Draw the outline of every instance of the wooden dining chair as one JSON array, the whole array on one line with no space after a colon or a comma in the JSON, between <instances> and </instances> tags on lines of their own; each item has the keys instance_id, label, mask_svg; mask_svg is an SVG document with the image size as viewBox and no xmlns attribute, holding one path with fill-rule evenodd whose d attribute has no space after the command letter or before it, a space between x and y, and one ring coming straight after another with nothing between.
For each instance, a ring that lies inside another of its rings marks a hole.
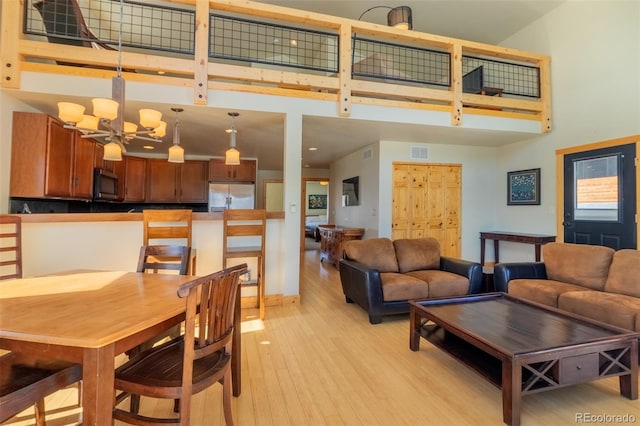
<instances>
[{"instance_id":1,"label":"wooden dining chair","mask_svg":"<svg viewBox=\"0 0 640 426\"><path fill-rule=\"evenodd\" d=\"M1 214L0 219L0 280L22 278L22 231L21 218L18 216Z\"/></svg>"},{"instance_id":2,"label":"wooden dining chair","mask_svg":"<svg viewBox=\"0 0 640 426\"><path fill-rule=\"evenodd\" d=\"M192 211L188 209L171 209L165 210L145 209L143 212L143 245L157 245L161 244L182 245L192 247ZM192 248L188 274L195 275L196 271L196 252Z\"/></svg>"},{"instance_id":3,"label":"wooden dining chair","mask_svg":"<svg viewBox=\"0 0 640 426\"><path fill-rule=\"evenodd\" d=\"M39 426L45 424L45 413L44 398L53 393L81 380L82 376L82 370L80 365L66 362L38 358L12 352L8 352L0 356L0 422L3 422L31 406L35 408L35 424ZM21 217L12 215L0 215L0 279L14 279L22 277L22 266Z\"/></svg>"},{"instance_id":4,"label":"wooden dining chair","mask_svg":"<svg viewBox=\"0 0 640 426\"><path fill-rule=\"evenodd\" d=\"M66 362L38 359L14 352L8 352L0 357L0 422L4 422L29 407L34 405L35 413L35 424L39 426L45 426L45 409L44 400L48 395L80 381L82 377L82 368L80 364L74 364Z\"/></svg>"},{"instance_id":5,"label":"wooden dining chair","mask_svg":"<svg viewBox=\"0 0 640 426\"><path fill-rule=\"evenodd\" d=\"M148 246L142 246L140 250L136 272L145 273L158 273L158 271L174 271L178 274L183 275L187 275L191 249L187 246L166 245ZM158 343L168 338L172 339L180 336L181 325L178 325L171 328L136 347L124 352L130 359L138 354L153 347ZM139 405L140 396L135 394L130 397L131 412L137 412ZM118 402L125 399L129 395L126 393L121 393L115 398Z\"/></svg>"},{"instance_id":6,"label":"wooden dining chair","mask_svg":"<svg viewBox=\"0 0 640 426\"><path fill-rule=\"evenodd\" d=\"M220 381L223 387L223 408L226 424L233 425L231 405L232 384L231 377L231 354L234 325L235 303L240 275L246 273L246 263L186 282L178 290L178 297L186 299L185 333L181 337L141 353L115 370L115 389L126 393L158 398L180 399L179 417L170 419L153 419L132 410L127 411L115 406L113 414L114 419L132 424L162 424L189 425L192 395L200 392Z\"/></svg>"},{"instance_id":7,"label":"wooden dining chair","mask_svg":"<svg viewBox=\"0 0 640 426\"><path fill-rule=\"evenodd\" d=\"M257 287L257 301L260 319L264 321L265 315L265 261L266 209L228 209L223 212L223 267L228 267L229 259L255 259L257 266L253 279L247 279L241 283L241 288L252 287Z\"/></svg>"}]
</instances>

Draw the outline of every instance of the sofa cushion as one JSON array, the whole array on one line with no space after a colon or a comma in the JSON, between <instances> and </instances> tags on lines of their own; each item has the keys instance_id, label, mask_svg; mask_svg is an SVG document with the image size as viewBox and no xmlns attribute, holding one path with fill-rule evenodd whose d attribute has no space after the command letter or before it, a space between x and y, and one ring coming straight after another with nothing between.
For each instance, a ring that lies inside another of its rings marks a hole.
<instances>
[{"instance_id":1,"label":"sofa cushion","mask_svg":"<svg viewBox=\"0 0 640 426\"><path fill-rule=\"evenodd\" d=\"M640 299L635 297L618 294L595 291L564 292L559 298L559 308L573 313L626 329L638 331L636 318L640 313Z\"/></svg>"},{"instance_id":2,"label":"sofa cushion","mask_svg":"<svg viewBox=\"0 0 640 426\"><path fill-rule=\"evenodd\" d=\"M584 286L594 290L603 290L606 281L614 250L608 247L578 244L552 242L543 246L543 255L547 276L551 280Z\"/></svg>"},{"instance_id":3,"label":"sofa cushion","mask_svg":"<svg viewBox=\"0 0 640 426\"><path fill-rule=\"evenodd\" d=\"M637 332L640 332L640 314L639 312L636 316L635 324L635 328L633 329Z\"/></svg>"},{"instance_id":4,"label":"sofa cushion","mask_svg":"<svg viewBox=\"0 0 640 426\"><path fill-rule=\"evenodd\" d=\"M409 272L406 274L427 282L429 290L429 298L457 296L468 294L469 290L469 281L466 277L449 272L435 269L428 270L422 270Z\"/></svg>"},{"instance_id":5,"label":"sofa cushion","mask_svg":"<svg viewBox=\"0 0 640 426\"><path fill-rule=\"evenodd\" d=\"M553 307L558 307L558 299L561 294L571 291L591 291L586 288L581 286L552 280L542 279L517 279L509 281L508 294Z\"/></svg>"},{"instance_id":6,"label":"sofa cushion","mask_svg":"<svg viewBox=\"0 0 640 426\"><path fill-rule=\"evenodd\" d=\"M380 273L380 277L382 288L384 302L397 301L401 301L415 299L422 299L429 298L429 286L426 282L414 277L404 274L390 272Z\"/></svg>"},{"instance_id":7,"label":"sofa cushion","mask_svg":"<svg viewBox=\"0 0 640 426\"><path fill-rule=\"evenodd\" d=\"M609 274L604 289L608 292L622 294L640 298L640 251L629 249L624 249L615 252L609 271Z\"/></svg>"},{"instance_id":8,"label":"sofa cushion","mask_svg":"<svg viewBox=\"0 0 640 426\"><path fill-rule=\"evenodd\" d=\"M374 239L356 240L352 240L345 243L343 247L345 254L348 259L356 261L370 268L376 269L380 272L398 272L398 266L393 242L387 238L372 238Z\"/></svg>"},{"instance_id":9,"label":"sofa cushion","mask_svg":"<svg viewBox=\"0 0 640 426\"><path fill-rule=\"evenodd\" d=\"M440 246L438 241L434 238L416 238L414 239L398 239L393 241L394 246L399 269L401 273L418 270L433 269L439 269L440 263Z\"/></svg>"}]
</instances>

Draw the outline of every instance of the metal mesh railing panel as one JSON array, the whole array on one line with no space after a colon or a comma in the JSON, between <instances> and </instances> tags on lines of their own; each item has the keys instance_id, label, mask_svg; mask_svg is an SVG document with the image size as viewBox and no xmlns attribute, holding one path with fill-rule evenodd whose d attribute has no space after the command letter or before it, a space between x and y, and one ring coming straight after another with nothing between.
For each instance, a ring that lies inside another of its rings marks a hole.
<instances>
[{"instance_id":1,"label":"metal mesh railing panel","mask_svg":"<svg viewBox=\"0 0 640 426\"><path fill-rule=\"evenodd\" d=\"M482 80L480 84L485 87L496 88L502 89L502 93L512 95L518 96L540 98L540 71L538 67L488 59L484 58L463 55L462 61L463 73L465 75L482 66Z\"/></svg>"},{"instance_id":2,"label":"metal mesh railing panel","mask_svg":"<svg viewBox=\"0 0 640 426\"><path fill-rule=\"evenodd\" d=\"M439 51L364 39L354 36L353 43L352 76L386 80L391 80L403 82L450 87L450 56L448 52Z\"/></svg>"},{"instance_id":3,"label":"metal mesh railing panel","mask_svg":"<svg viewBox=\"0 0 640 426\"><path fill-rule=\"evenodd\" d=\"M193 55L195 42L194 36L195 22L195 12L187 10L134 2L124 2L121 15L121 6L119 1L99 1L77 0L77 9L71 0L46 0L42 1L28 0L25 4L24 34L46 36L53 42L80 45L84 43L98 42L117 47L122 22L122 45L135 48L149 49ZM84 22L88 31L82 31L82 22Z\"/></svg>"},{"instance_id":4,"label":"metal mesh railing panel","mask_svg":"<svg viewBox=\"0 0 640 426\"><path fill-rule=\"evenodd\" d=\"M210 46L209 57L214 58L277 66L281 66L313 70L335 74L338 70L338 57L339 39L338 35L306 29L273 24L213 14L210 19Z\"/></svg>"}]
</instances>

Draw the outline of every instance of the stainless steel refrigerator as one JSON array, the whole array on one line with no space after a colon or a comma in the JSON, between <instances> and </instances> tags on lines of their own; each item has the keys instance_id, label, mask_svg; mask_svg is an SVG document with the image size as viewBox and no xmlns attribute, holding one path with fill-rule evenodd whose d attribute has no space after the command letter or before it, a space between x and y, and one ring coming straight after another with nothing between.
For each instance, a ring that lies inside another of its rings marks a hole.
<instances>
[{"instance_id":1,"label":"stainless steel refrigerator","mask_svg":"<svg viewBox=\"0 0 640 426\"><path fill-rule=\"evenodd\" d=\"M255 184L247 184L209 183L209 199L208 206L210 212L222 211L226 209L255 209Z\"/></svg>"}]
</instances>

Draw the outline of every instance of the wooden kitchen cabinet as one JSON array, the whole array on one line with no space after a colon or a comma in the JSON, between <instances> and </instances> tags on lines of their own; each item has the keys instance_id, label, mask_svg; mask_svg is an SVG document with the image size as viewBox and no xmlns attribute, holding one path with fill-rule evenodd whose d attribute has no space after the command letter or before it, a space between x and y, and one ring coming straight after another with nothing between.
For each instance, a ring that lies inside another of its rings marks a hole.
<instances>
[{"instance_id":1,"label":"wooden kitchen cabinet","mask_svg":"<svg viewBox=\"0 0 640 426\"><path fill-rule=\"evenodd\" d=\"M178 198L179 170L179 164L175 163L170 163L165 159L148 159L147 168L147 193L146 202L176 202Z\"/></svg>"},{"instance_id":2,"label":"wooden kitchen cabinet","mask_svg":"<svg viewBox=\"0 0 640 426\"><path fill-rule=\"evenodd\" d=\"M188 160L183 163L170 163L164 159L149 159L147 171L147 202L173 202L196 203L206 203L208 200L208 161L202 161Z\"/></svg>"},{"instance_id":3,"label":"wooden kitchen cabinet","mask_svg":"<svg viewBox=\"0 0 640 426\"><path fill-rule=\"evenodd\" d=\"M209 161L203 160L187 160L180 166L180 186L179 201L186 203L208 203L208 189Z\"/></svg>"},{"instance_id":4,"label":"wooden kitchen cabinet","mask_svg":"<svg viewBox=\"0 0 640 426\"><path fill-rule=\"evenodd\" d=\"M321 262L325 260L337 267L342 256L343 244L351 240L360 240L364 232L364 228L355 228L337 227L334 225L323 225L318 227L321 238L320 257Z\"/></svg>"},{"instance_id":5,"label":"wooden kitchen cabinet","mask_svg":"<svg viewBox=\"0 0 640 426\"><path fill-rule=\"evenodd\" d=\"M119 191L122 195L125 202L144 202L146 198L146 184L147 160L144 158L128 156L123 156L123 162L115 162L115 172L118 176L119 180Z\"/></svg>"},{"instance_id":6,"label":"wooden kitchen cabinet","mask_svg":"<svg viewBox=\"0 0 640 426\"><path fill-rule=\"evenodd\" d=\"M224 158L215 158L209 160L209 180L212 182L249 182L254 183L256 180L256 160L251 160L241 159L239 165L227 166Z\"/></svg>"},{"instance_id":7,"label":"wooden kitchen cabinet","mask_svg":"<svg viewBox=\"0 0 640 426\"><path fill-rule=\"evenodd\" d=\"M12 150L10 188L10 197L40 198L44 197L59 198L91 199L92 195L93 169L95 141L80 138L76 131L64 128L63 123L44 113L14 112L13 117Z\"/></svg>"}]
</instances>

